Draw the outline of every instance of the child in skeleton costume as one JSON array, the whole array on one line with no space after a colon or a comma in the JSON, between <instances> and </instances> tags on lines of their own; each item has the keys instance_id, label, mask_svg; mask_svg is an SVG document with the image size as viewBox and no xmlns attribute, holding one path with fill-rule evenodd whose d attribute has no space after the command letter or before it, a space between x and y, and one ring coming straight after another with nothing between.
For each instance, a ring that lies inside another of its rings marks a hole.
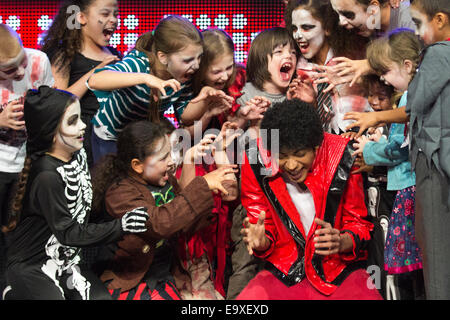
<instances>
[{"instance_id":1,"label":"child in skeleton costume","mask_svg":"<svg viewBox=\"0 0 450 320\"><path fill-rule=\"evenodd\" d=\"M7 264L7 287L4 293L5 299L44 299L49 300L72 299L108 299L109 295L100 281L88 270L81 271L79 267L81 248L119 240L127 233L144 232L148 216L144 208L137 208L125 214L123 219L101 224L88 224L92 199L92 189L85 151L82 147L85 126L80 117L80 105L78 99L70 93L42 86L37 90L29 90L24 102L24 117L28 134L27 145L27 156L13 204L13 213L8 227L12 232Z\"/></svg>"}]
</instances>

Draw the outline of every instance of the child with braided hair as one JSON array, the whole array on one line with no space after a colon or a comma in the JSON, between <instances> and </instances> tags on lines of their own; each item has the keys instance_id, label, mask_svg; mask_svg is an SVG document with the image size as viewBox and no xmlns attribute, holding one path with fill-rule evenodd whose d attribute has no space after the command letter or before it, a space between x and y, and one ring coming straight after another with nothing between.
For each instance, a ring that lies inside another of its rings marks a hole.
<instances>
[{"instance_id":1,"label":"child with braided hair","mask_svg":"<svg viewBox=\"0 0 450 320\"><path fill-rule=\"evenodd\" d=\"M85 151L82 147L85 124L81 121L79 100L72 94L42 85L38 90L29 90L24 102L24 118L28 135L27 142L27 155L14 200L12 214L7 227L12 242L8 251L7 272L7 287L4 294L5 299L89 300L110 298L105 288L96 276L89 270L81 270L80 265L80 248L95 246L120 239L129 233L141 233L146 231L145 221L149 218L144 208L134 208L124 214L122 219L100 224L89 223L92 199L92 189Z\"/></svg>"}]
</instances>

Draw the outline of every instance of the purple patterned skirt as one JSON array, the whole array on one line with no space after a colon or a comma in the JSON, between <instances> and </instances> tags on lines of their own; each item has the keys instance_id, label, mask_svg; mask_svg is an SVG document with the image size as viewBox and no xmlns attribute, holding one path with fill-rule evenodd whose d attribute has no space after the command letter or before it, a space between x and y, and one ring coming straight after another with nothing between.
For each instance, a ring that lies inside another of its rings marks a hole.
<instances>
[{"instance_id":1,"label":"purple patterned skirt","mask_svg":"<svg viewBox=\"0 0 450 320\"><path fill-rule=\"evenodd\" d=\"M422 256L421 251L416 241L415 232L415 185L398 191L394 203L390 219L386 238L384 254L385 266L385 270L390 274L396 274L410 272L422 268Z\"/></svg>"}]
</instances>

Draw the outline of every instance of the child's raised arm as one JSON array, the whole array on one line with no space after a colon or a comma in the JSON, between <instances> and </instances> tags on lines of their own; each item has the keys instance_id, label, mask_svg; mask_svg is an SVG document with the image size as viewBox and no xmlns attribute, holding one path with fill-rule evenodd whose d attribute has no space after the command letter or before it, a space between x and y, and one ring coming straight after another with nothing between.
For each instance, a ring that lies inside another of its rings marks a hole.
<instances>
[{"instance_id":1,"label":"child's raised arm","mask_svg":"<svg viewBox=\"0 0 450 320\"><path fill-rule=\"evenodd\" d=\"M191 148L187 150L186 154L184 156L182 169L181 174L179 181L180 187L184 188L196 177L195 170L195 164L200 163L203 156L207 156L206 151L211 150L213 141L216 136L212 134L209 134L204 137L199 143L195 145Z\"/></svg>"},{"instance_id":2,"label":"child's raised arm","mask_svg":"<svg viewBox=\"0 0 450 320\"><path fill-rule=\"evenodd\" d=\"M213 134L208 134L196 145L188 150L185 155L181 174L179 182L180 186L184 189L196 176L195 164L202 163L202 158L207 155L207 151L211 151L218 169L226 170L226 172L223 176L223 180L219 181L220 187L213 190L214 191L222 191L222 198L226 201L231 201L236 199L237 195L237 180L234 169L230 171L229 168L235 168L236 166L231 165L226 152L226 148L234 139L241 134L238 132L231 132L228 130L236 130L238 125L227 122L223 125L221 132L218 137ZM217 179L215 179L216 175L211 175L210 180L215 182L211 182L211 185L218 185ZM205 174L205 179L208 179Z\"/></svg>"},{"instance_id":3,"label":"child's raised arm","mask_svg":"<svg viewBox=\"0 0 450 320\"><path fill-rule=\"evenodd\" d=\"M175 91L180 90L181 84L175 79L166 80L166 81L147 73L135 73L105 70L104 70L94 74L89 78L88 82L90 89L105 91L110 91L140 85L146 85L151 88L157 89L163 96L166 95L164 87L171 87Z\"/></svg>"},{"instance_id":4,"label":"child's raised arm","mask_svg":"<svg viewBox=\"0 0 450 320\"><path fill-rule=\"evenodd\" d=\"M190 101L183 112L181 118L184 124L191 125L195 121L202 119L203 115L209 111L210 117L218 115L226 111L231 109L234 99L226 94L222 90L218 90L208 86L204 86L200 92L197 97Z\"/></svg>"},{"instance_id":5,"label":"child's raised arm","mask_svg":"<svg viewBox=\"0 0 450 320\"><path fill-rule=\"evenodd\" d=\"M358 135L354 138L360 137L365 130L371 127L375 127L382 123L405 123L409 121L409 115L407 115L405 111L405 107L400 107L395 109L375 112L349 112L344 115L344 120L355 120L355 122L349 125L346 129L347 131L353 128L359 127Z\"/></svg>"},{"instance_id":6,"label":"child's raised arm","mask_svg":"<svg viewBox=\"0 0 450 320\"><path fill-rule=\"evenodd\" d=\"M330 85L324 91L324 93L330 91L338 85L348 83L350 83L350 87L354 85L360 78L361 76L369 74L374 72L370 66L367 59L361 60L352 60L348 58L344 57L337 57L332 59L333 62L339 62L335 65L331 66L318 66L317 69L322 72L317 73L312 77L316 80L313 82L317 84L324 83L329 83Z\"/></svg>"},{"instance_id":7,"label":"child's raised arm","mask_svg":"<svg viewBox=\"0 0 450 320\"><path fill-rule=\"evenodd\" d=\"M214 160L218 168L230 165L230 163L227 152L228 148L236 138L240 136L242 132L236 123L229 122L225 122L222 127L221 131L218 137L215 139L213 152ZM229 194L221 197L226 201L232 201L236 199L238 195L238 185L237 178L234 172L225 176L226 180L228 180L227 187Z\"/></svg>"}]
</instances>

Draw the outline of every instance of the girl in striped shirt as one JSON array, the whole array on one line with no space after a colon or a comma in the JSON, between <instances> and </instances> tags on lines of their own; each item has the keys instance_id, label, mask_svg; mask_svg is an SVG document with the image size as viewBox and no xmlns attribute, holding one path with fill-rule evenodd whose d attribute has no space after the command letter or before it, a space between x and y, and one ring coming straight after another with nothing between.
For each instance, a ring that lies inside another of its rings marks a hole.
<instances>
[{"instance_id":1,"label":"girl in striped shirt","mask_svg":"<svg viewBox=\"0 0 450 320\"><path fill-rule=\"evenodd\" d=\"M118 133L130 122L146 119L158 122L160 114L168 118L176 127L180 126L181 115L188 104L194 97L191 87L191 78L198 69L203 50L203 39L201 34L189 20L178 16L170 16L161 20L153 32L147 32L138 39L135 48L125 56L123 60L113 65L110 65L96 71L88 81L88 86L96 94L100 107L93 120L94 129L92 136L94 162L98 161L104 154L116 152L116 142Z\"/></svg>"}]
</instances>

